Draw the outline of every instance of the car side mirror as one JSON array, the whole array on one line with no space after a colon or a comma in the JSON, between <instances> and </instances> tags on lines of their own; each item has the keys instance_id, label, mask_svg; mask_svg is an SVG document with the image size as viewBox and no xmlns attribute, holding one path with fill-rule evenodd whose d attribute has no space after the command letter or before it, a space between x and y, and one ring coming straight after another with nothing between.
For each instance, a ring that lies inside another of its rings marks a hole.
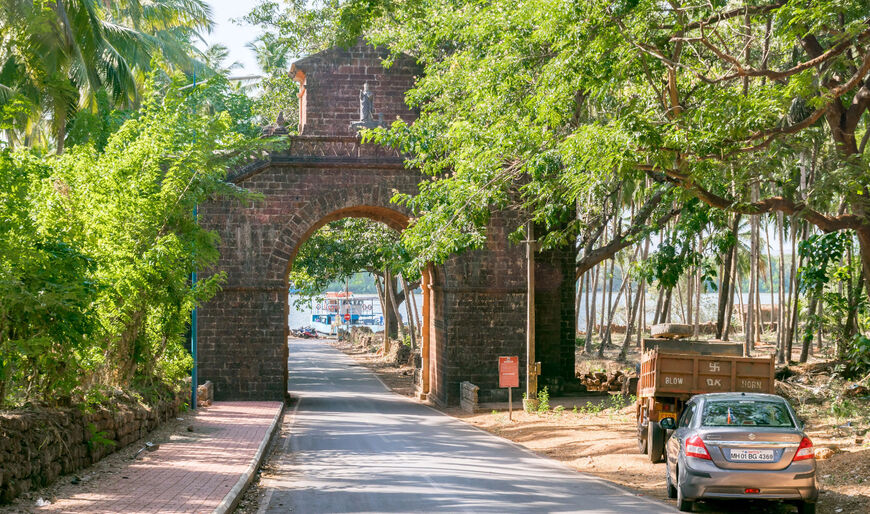
<instances>
[{"instance_id":1,"label":"car side mirror","mask_svg":"<svg viewBox=\"0 0 870 514\"><path fill-rule=\"evenodd\" d=\"M668 417L660 420L659 423L660 427L665 430L672 430L676 429L676 423L674 418Z\"/></svg>"}]
</instances>

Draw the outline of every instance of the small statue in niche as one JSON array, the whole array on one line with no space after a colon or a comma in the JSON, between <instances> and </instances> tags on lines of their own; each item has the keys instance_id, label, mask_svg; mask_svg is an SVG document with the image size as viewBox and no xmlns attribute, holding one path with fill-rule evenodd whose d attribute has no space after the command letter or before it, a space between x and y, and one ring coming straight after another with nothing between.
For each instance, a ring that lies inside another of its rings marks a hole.
<instances>
[{"instance_id":1,"label":"small statue in niche","mask_svg":"<svg viewBox=\"0 0 870 514\"><path fill-rule=\"evenodd\" d=\"M374 121L373 114L373 103L374 93L368 89L368 82L365 82L363 88L359 93L360 107L360 117L359 121L370 122Z\"/></svg>"},{"instance_id":2,"label":"small statue in niche","mask_svg":"<svg viewBox=\"0 0 870 514\"><path fill-rule=\"evenodd\" d=\"M375 120L375 115L373 106L374 92L370 90L367 81L363 86L359 93L360 119L350 124L350 128L354 130L367 129L375 128L383 125L383 114L378 114L378 121Z\"/></svg>"}]
</instances>

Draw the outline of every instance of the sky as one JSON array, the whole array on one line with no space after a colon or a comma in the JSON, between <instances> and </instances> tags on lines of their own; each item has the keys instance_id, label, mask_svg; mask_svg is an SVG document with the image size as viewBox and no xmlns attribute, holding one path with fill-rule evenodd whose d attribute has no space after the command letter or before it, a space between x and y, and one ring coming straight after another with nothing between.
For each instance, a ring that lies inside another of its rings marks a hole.
<instances>
[{"instance_id":1,"label":"sky","mask_svg":"<svg viewBox=\"0 0 870 514\"><path fill-rule=\"evenodd\" d=\"M233 70L233 75L257 74L261 71L257 65L254 54L246 45L257 37L259 32L255 26L247 25L242 22L234 23L231 19L243 17L257 4L257 0L207 0L212 8L212 12L216 27L211 33L204 36L206 41L209 45L220 43L227 47L229 51L229 63L236 61L243 65L243 68Z\"/></svg>"}]
</instances>

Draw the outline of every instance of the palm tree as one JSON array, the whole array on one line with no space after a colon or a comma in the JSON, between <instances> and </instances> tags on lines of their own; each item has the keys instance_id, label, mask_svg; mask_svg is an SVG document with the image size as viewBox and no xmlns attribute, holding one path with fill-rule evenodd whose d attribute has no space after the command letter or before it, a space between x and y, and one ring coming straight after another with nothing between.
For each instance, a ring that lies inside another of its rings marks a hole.
<instances>
[{"instance_id":1,"label":"palm tree","mask_svg":"<svg viewBox=\"0 0 870 514\"><path fill-rule=\"evenodd\" d=\"M255 40L247 45L256 55L256 59L258 64L263 71L269 75L286 70L289 64L289 46L271 34L267 33L260 36Z\"/></svg>"},{"instance_id":2,"label":"palm tree","mask_svg":"<svg viewBox=\"0 0 870 514\"><path fill-rule=\"evenodd\" d=\"M30 129L40 122L49 126L58 153L63 152L67 122L78 109L96 109L96 92L105 91L114 107L131 107L136 105L145 74L152 67L152 59L159 56L167 66L186 70L192 67L196 53L192 43L198 32L212 28L210 8L203 0L153 0L147 3L131 0L104 2L97 0L54 0L49 9L43 9L43 3L24 0L5 0L0 8L0 70L16 70L16 73L0 74L0 108L5 109L13 98L29 101L35 108L24 125L17 127L26 140Z\"/></svg>"},{"instance_id":3,"label":"palm tree","mask_svg":"<svg viewBox=\"0 0 870 514\"><path fill-rule=\"evenodd\" d=\"M242 64L236 61L226 64L229 57L229 51L225 45L218 43L208 47L203 54L203 64L212 72L219 75L228 76L231 71L242 67Z\"/></svg>"}]
</instances>

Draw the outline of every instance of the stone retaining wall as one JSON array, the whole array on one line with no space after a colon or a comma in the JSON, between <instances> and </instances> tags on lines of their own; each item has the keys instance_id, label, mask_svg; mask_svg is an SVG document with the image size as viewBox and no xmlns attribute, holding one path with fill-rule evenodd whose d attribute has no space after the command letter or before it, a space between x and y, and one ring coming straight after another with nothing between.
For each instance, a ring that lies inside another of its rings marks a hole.
<instances>
[{"instance_id":1,"label":"stone retaining wall","mask_svg":"<svg viewBox=\"0 0 870 514\"><path fill-rule=\"evenodd\" d=\"M80 408L46 409L25 409L13 411L0 411L0 503L7 503L22 493L49 484L62 475L71 473L95 463L107 455L145 436L162 423L177 416L182 402L181 398L159 402L153 406L127 401L120 402L110 408L97 408L93 413L84 414Z\"/></svg>"}]
</instances>

